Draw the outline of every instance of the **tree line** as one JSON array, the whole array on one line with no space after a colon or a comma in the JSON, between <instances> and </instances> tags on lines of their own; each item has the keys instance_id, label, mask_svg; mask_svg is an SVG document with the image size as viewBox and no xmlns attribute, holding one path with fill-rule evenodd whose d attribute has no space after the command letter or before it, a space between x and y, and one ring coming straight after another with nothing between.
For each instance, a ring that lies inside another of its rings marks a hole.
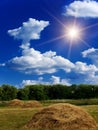
<instances>
[{"instance_id":1,"label":"tree line","mask_svg":"<svg viewBox=\"0 0 98 130\"><path fill-rule=\"evenodd\" d=\"M25 86L22 88L17 88L17 87L5 84L0 87L0 100L3 101L9 100L16 99L16 98L22 100L40 100L57 99L79 99L94 98L98 98L98 85L86 85L88 84L73 85L69 86L57 84L57 85L29 85Z\"/></svg>"}]
</instances>

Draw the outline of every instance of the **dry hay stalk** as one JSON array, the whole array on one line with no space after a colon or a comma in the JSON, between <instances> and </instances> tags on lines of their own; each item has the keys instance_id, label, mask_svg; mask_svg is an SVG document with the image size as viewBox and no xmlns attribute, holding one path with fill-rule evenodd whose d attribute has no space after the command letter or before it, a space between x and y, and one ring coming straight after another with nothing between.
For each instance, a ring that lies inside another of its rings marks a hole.
<instances>
[{"instance_id":1,"label":"dry hay stalk","mask_svg":"<svg viewBox=\"0 0 98 130\"><path fill-rule=\"evenodd\" d=\"M53 105L52 105L48 107L41 110L33 116L31 120L24 126L27 128L35 128L51 130L55 129L58 130L56 129L63 130L91 130L96 129L96 123L95 121L89 114L79 107L73 105L61 103Z\"/></svg>"}]
</instances>

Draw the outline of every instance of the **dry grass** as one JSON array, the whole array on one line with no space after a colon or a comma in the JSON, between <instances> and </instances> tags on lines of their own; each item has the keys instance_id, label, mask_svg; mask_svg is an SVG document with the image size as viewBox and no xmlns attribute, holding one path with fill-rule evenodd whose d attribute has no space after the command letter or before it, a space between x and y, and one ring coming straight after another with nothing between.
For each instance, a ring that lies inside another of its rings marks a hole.
<instances>
[{"instance_id":1,"label":"dry grass","mask_svg":"<svg viewBox=\"0 0 98 130\"><path fill-rule=\"evenodd\" d=\"M79 107L73 105L61 103L53 105L52 105L41 110L39 112L35 114L34 115L30 121L25 125L25 127L30 129L31 128L45 129L49 130L53 129L70 130L91 130L96 129L96 123L95 121L89 114Z\"/></svg>"}]
</instances>

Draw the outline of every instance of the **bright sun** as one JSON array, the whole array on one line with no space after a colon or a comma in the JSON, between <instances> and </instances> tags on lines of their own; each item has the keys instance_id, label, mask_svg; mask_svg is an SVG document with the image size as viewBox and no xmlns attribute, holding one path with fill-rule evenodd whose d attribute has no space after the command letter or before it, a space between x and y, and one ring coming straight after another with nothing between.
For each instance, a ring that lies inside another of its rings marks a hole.
<instances>
[{"instance_id":1,"label":"bright sun","mask_svg":"<svg viewBox=\"0 0 98 130\"><path fill-rule=\"evenodd\" d=\"M79 28L75 27L70 27L67 29L67 33L66 31L68 39L73 40L77 40L80 36L80 32Z\"/></svg>"}]
</instances>

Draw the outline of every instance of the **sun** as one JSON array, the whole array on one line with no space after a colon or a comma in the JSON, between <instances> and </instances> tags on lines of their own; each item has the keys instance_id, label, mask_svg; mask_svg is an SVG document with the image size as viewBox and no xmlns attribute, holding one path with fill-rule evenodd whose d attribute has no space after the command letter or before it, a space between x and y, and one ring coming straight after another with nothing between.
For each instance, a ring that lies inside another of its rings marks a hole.
<instances>
[{"instance_id":1,"label":"sun","mask_svg":"<svg viewBox=\"0 0 98 130\"><path fill-rule=\"evenodd\" d=\"M74 40L78 40L80 37L80 29L78 27L74 26L75 27L71 26L73 27L68 27L66 31L67 37L68 39L73 41Z\"/></svg>"}]
</instances>

